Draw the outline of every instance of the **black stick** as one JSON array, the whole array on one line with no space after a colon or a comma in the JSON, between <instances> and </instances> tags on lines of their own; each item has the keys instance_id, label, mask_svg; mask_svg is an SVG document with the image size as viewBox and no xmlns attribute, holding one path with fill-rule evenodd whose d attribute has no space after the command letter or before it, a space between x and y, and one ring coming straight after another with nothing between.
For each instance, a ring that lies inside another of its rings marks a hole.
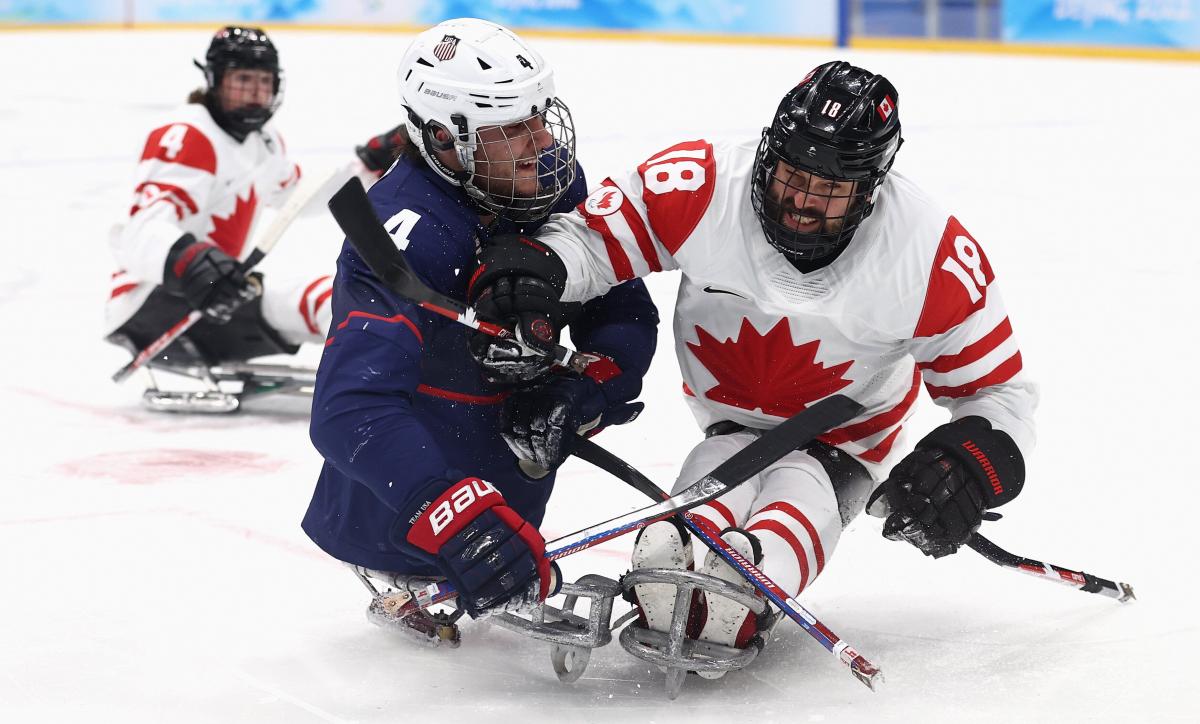
<instances>
[{"instance_id":1,"label":"black stick","mask_svg":"<svg viewBox=\"0 0 1200 724\"><path fill-rule=\"evenodd\" d=\"M538 354L551 357L561 366L580 373L596 358L555 344L549 352L527 346L513 336L511 331L499 325L479 319L471 307L429 288L413 271L401 250L397 248L390 235L379 220L360 180L354 176L333 195L328 205L333 216L355 250L374 274L395 293L427 310L497 338L510 339Z\"/></svg>"},{"instance_id":2,"label":"black stick","mask_svg":"<svg viewBox=\"0 0 1200 724\"><path fill-rule=\"evenodd\" d=\"M1023 572L1073 587L1085 592L1101 594L1115 599L1122 603L1136 599L1131 584L1108 580L1088 573L1071 570L1032 559L1018 556L1008 552L980 534L975 533L966 545L990 561L1003 567Z\"/></svg>"}]
</instances>

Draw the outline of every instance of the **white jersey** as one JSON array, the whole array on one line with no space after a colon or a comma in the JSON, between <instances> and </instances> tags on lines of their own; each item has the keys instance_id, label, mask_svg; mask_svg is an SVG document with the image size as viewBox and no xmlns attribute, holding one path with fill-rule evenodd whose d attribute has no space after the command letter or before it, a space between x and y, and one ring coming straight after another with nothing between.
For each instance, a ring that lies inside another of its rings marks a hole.
<instances>
[{"instance_id":1,"label":"white jersey","mask_svg":"<svg viewBox=\"0 0 1200 724\"><path fill-rule=\"evenodd\" d=\"M1035 442L1032 417L1037 401L1037 387L1023 375L1021 356L988 261L979 244L958 220L935 207L927 196L902 175L891 171L876 194L876 205L844 252L826 268L801 274L767 240L750 201L756 142L717 146L702 140L678 144L649 159L628 175L607 179L572 214L553 217L536 235L562 258L568 273L564 300L581 302L623 281L655 271L680 269L682 274L673 324L685 394L701 428L725 419L756 428L769 428L825 396L842 393L867 406L862 416L820 438L856 456L878 480L904 448L896 443L922 386L957 418L978 414L1009 434L1027 456Z\"/></svg>"},{"instance_id":2,"label":"white jersey","mask_svg":"<svg viewBox=\"0 0 1200 724\"><path fill-rule=\"evenodd\" d=\"M117 328L139 308L155 286L162 283L167 251L187 231L197 239L210 241L235 258L243 258L252 251L245 245L261 206L280 206L300 178L300 167L288 159L281 135L269 123L240 143L216 124L205 105L189 104L175 111L167 122L154 129L147 139L135 175L133 199L126 218L112 229L109 242L120 270L114 274L106 315L108 332Z\"/></svg>"}]
</instances>

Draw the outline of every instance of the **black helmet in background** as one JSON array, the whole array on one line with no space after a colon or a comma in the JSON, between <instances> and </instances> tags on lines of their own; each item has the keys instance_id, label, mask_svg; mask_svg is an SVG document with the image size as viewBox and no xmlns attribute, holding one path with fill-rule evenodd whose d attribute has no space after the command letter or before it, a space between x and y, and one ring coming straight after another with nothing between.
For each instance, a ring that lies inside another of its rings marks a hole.
<instances>
[{"instance_id":1,"label":"black helmet in background","mask_svg":"<svg viewBox=\"0 0 1200 724\"><path fill-rule=\"evenodd\" d=\"M276 48L265 32L259 28L228 25L214 35L206 54L204 64L195 63L205 73L206 85L205 103L218 125L241 140L251 132L259 130L271 118L282 102L282 73ZM263 70L274 74L274 91L270 102L264 105L255 104L226 110L219 95L222 82L228 72L237 69Z\"/></svg>"}]
</instances>

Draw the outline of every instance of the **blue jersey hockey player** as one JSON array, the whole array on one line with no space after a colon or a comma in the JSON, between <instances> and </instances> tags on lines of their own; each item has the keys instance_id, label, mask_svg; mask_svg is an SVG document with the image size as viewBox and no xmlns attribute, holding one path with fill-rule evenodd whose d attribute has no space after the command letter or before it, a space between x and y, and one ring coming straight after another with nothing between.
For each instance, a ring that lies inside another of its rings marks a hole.
<instances>
[{"instance_id":1,"label":"blue jersey hockey player","mask_svg":"<svg viewBox=\"0 0 1200 724\"><path fill-rule=\"evenodd\" d=\"M575 347L601 356L584 377L545 372L545 362L515 346L478 346L475 353L491 355L487 378L472 355L471 330L427 311L389 291L347 244L339 256L332 300L333 321L317 375L310 433L325 461L302 529L331 556L368 572L446 578L458 589L458 607L474 616L517 602L544 599L556 583L538 529L554 484L553 469L569 451L571 437L636 398L654 350L658 316L643 285L636 279L557 316L556 326L569 325ZM552 72L538 53L504 28L480 20L452 20L421 33L407 51L398 71L410 145L369 194L375 210L419 277L434 291L467 301L477 253L497 234L533 231L550 213L569 211L586 197L586 183L575 159L574 130L569 111L556 97ZM479 313L520 326L521 318L509 318L505 289L497 287L475 303ZM505 438L526 440L531 419L547 426L537 450L514 455ZM425 615L408 617L396 627L438 639ZM391 600L380 594L368 610L373 620L384 624Z\"/></svg>"}]
</instances>

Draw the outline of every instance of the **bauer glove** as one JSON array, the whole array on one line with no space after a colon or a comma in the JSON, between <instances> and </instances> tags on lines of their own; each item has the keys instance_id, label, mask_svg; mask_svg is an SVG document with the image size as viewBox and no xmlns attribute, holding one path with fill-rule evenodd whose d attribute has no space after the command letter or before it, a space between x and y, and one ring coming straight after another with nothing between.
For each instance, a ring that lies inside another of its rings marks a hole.
<instances>
[{"instance_id":1,"label":"bauer glove","mask_svg":"<svg viewBox=\"0 0 1200 724\"><path fill-rule=\"evenodd\" d=\"M556 567L545 555L545 542L538 530L507 505L503 497L493 485L478 478L469 477L452 484L440 479L429 485L397 519L392 530L392 541L401 551L435 565L458 592L458 605L473 617L537 604L557 591L559 578Z\"/></svg>"}]
</instances>

